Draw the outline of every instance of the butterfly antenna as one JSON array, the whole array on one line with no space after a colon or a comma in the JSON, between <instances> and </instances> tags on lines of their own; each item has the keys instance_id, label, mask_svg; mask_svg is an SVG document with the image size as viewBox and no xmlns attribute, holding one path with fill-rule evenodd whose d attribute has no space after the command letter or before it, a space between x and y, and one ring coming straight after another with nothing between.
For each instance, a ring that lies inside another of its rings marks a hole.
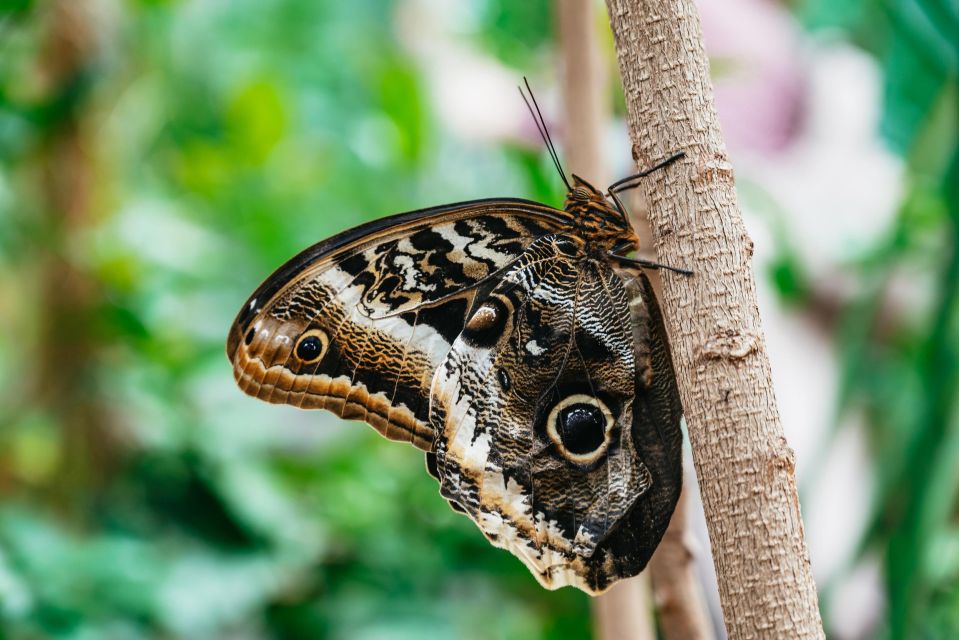
<instances>
[{"instance_id":1,"label":"butterfly antenna","mask_svg":"<svg viewBox=\"0 0 959 640\"><path fill-rule=\"evenodd\" d=\"M607 192L611 194L633 188L639 185L639 180L670 165L686 156L685 152L678 152L650 168L641 172L627 177L616 182L609 186Z\"/></svg>"},{"instance_id":2,"label":"butterfly antenna","mask_svg":"<svg viewBox=\"0 0 959 640\"><path fill-rule=\"evenodd\" d=\"M546 145L551 158L556 168L568 190L572 189L563 169L559 159L558 154L552 141L537 102L529 84L528 79L524 76L524 82L529 96L529 100L523 90L522 86L518 88L536 124L537 128L543 140Z\"/></svg>"}]
</instances>

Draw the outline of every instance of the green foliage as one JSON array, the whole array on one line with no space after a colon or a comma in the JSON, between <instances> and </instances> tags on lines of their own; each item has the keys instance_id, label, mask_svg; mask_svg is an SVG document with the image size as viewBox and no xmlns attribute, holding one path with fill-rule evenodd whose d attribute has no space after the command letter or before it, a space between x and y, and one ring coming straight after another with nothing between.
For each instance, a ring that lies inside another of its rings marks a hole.
<instances>
[{"instance_id":1,"label":"green foliage","mask_svg":"<svg viewBox=\"0 0 959 640\"><path fill-rule=\"evenodd\" d=\"M264 405L236 391L223 350L226 330L243 300L265 274L303 247L359 222L451 198L503 194L498 176L516 173L519 189L547 191L537 159L527 153L469 148L439 129L425 97L420 73L388 27L394 3L383 0L343 3L296 0L262 3L247 0L229 3L127 2L102 36L110 39L72 75L50 88L33 87L50 16L36 11L6 29L0 80L0 298L19 301L0 335L0 405L5 406L0 442L0 625L4 638L276 637L422 638L559 637L588 635L587 599L577 591L544 592L515 558L492 547L466 518L450 511L424 467L422 452L384 441L364 425L344 425L325 414ZM50 351L47 319L69 324L42 287L45 272L62 261L89 292L90 324L71 332L87 354L83 399L98 418L79 421L79 405L51 399L33 366ZM50 151L74 129L87 149L91 199L80 220L67 221L45 168L65 161ZM541 45L549 28L503 4L487 28L504 52L536 28ZM476 159L467 171L441 160L441 153ZM92 429L94 441L85 445L78 428ZM442 185L465 185L466 191L442 193Z\"/></svg>"},{"instance_id":2,"label":"green foliage","mask_svg":"<svg viewBox=\"0 0 959 640\"><path fill-rule=\"evenodd\" d=\"M825 0L808 0L801 5L800 14L812 29L839 28L855 42L876 54L883 66L885 86L882 132L890 143L900 152L908 152L921 132L933 122L931 115L939 108L954 116L959 109L955 89L959 66L959 20L954 6L945 0L847 0L840 2ZM939 163L948 162L948 156L939 155Z\"/></svg>"},{"instance_id":3,"label":"green foliage","mask_svg":"<svg viewBox=\"0 0 959 640\"><path fill-rule=\"evenodd\" d=\"M863 283L861 294L848 308L838 340L843 353L843 411L862 406L869 420L879 489L872 524L862 547L864 553L877 548L883 549L888 592L890 637L952 638L959 634L955 612L955 586L959 580L959 556L945 552L956 539L957 488L956 461L959 448L959 405L955 402L959 381L959 129L955 115L959 112L959 19L953 6L939 0L905 0L898 2L871 2L862 0L834 3L809 0L801 11L812 28L838 27L859 44L874 53L882 65L885 79L881 132L890 145L906 157L911 181L897 221L883 242L862 257L857 266ZM878 326L890 324L885 302L890 281L904 273L931 292L929 308L910 309L881 334Z\"/></svg>"},{"instance_id":4,"label":"green foliage","mask_svg":"<svg viewBox=\"0 0 959 640\"><path fill-rule=\"evenodd\" d=\"M478 22L480 38L493 53L505 62L521 69L528 69L545 47L552 42L554 17L552 3L548 0L527 0L523 2L512 2L508 0L488 0L483 3Z\"/></svg>"}]
</instances>

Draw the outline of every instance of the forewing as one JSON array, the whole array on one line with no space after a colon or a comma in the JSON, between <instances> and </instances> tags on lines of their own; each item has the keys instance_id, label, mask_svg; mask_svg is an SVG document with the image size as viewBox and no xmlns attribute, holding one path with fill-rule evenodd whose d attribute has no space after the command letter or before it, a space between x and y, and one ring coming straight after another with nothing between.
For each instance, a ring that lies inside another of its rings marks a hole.
<instances>
[{"instance_id":1,"label":"forewing","mask_svg":"<svg viewBox=\"0 0 959 640\"><path fill-rule=\"evenodd\" d=\"M648 326L655 315L645 303L644 277L617 275L606 262L588 257L579 242L559 235L536 240L473 311L466 327L439 368L433 382L432 420L437 430L436 465L443 495L463 508L493 543L515 553L547 588L572 585L595 594L612 581L641 571L668 521L650 516L647 502L675 501L679 488L663 492L665 485L675 485L675 469L679 469L679 417L650 404L653 386L671 378L671 370L653 371L664 363L650 359L650 344L661 337Z\"/></svg>"},{"instance_id":2,"label":"forewing","mask_svg":"<svg viewBox=\"0 0 959 640\"><path fill-rule=\"evenodd\" d=\"M553 209L517 199L474 202L399 215L351 230L306 250L288 262L262 284L240 312L231 330L228 347L238 385L247 393L268 401L329 410L342 417L365 420L385 436L429 450L434 439L428 418L429 387L434 372L460 331L477 295L492 286L499 272L510 265L535 239L564 225Z\"/></svg>"}]
</instances>

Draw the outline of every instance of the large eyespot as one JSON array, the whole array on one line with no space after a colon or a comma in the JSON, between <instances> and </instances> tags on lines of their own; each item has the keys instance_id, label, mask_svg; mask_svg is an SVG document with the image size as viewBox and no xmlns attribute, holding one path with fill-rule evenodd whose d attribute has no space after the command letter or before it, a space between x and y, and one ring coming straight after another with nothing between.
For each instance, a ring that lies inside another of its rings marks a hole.
<instances>
[{"instance_id":1,"label":"large eyespot","mask_svg":"<svg viewBox=\"0 0 959 640\"><path fill-rule=\"evenodd\" d=\"M554 406L548 416L546 426L547 434L563 456L576 463L589 464L599 459L608 448L610 432L615 422L612 414L604 402L595 396L583 394L573 394L565 398Z\"/></svg>"},{"instance_id":2,"label":"large eyespot","mask_svg":"<svg viewBox=\"0 0 959 640\"><path fill-rule=\"evenodd\" d=\"M318 329L313 329L303 333L299 338L294 348L294 352L297 358L304 364L312 364L318 362L325 354L328 348L329 343L329 339L326 333Z\"/></svg>"},{"instance_id":3,"label":"large eyespot","mask_svg":"<svg viewBox=\"0 0 959 640\"><path fill-rule=\"evenodd\" d=\"M480 305L467 322L461 334L466 341L473 346L484 348L492 347L503 333L509 314L509 310L506 302L498 297L491 296Z\"/></svg>"}]
</instances>

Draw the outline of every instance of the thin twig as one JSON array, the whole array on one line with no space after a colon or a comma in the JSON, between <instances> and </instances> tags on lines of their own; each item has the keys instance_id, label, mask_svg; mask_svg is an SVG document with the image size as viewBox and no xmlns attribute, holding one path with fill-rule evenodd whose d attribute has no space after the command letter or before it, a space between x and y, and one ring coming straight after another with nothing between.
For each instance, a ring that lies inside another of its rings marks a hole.
<instances>
[{"instance_id":1,"label":"thin twig","mask_svg":"<svg viewBox=\"0 0 959 640\"><path fill-rule=\"evenodd\" d=\"M652 578L654 601L663 635L668 640L712 640L714 636L712 625L706 612L705 601L695 574L694 555L686 525L687 493L682 493L668 528L650 562L649 571Z\"/></svg>"},{"instance_id":2,"label":"thin twig","mask_svg":"<svg viewBox=\"0 0 959 640\"><path fill-rule=\"evenodd\" d=\"M594 4L589 0L558 0L557 5L561 59L561 83L564 111L564 132L566 162L571 171L598 185L605 185L610 181L603 163L602 143L604 126L609 117L610 108L607 97L608 77L602 62L594 18ZM640 576L620 583L592 601L593 619L596 637L601 640L656 639L652 616L648 577Z\"/></svg>"}]
</instances>

